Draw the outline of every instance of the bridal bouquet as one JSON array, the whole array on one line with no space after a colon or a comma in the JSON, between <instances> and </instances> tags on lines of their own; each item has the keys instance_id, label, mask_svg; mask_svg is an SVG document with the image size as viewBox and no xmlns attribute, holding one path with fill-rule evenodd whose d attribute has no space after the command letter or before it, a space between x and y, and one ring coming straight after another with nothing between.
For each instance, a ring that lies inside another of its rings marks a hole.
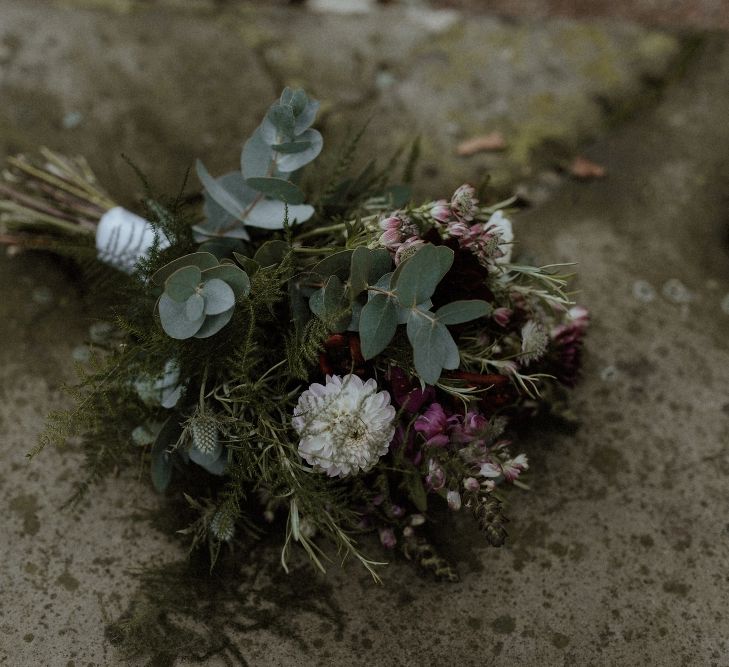
<instances>
[{"instance_id":1,"label":"bridal bouquet","mask_svg":"<svg viewBox=\"0 0 729 667\"><path fill-rule=\"evenodd\" d=\"M379 170L373 163L351 177L353 146L348 147L317 193L302 185L302 168L320 155L324 141L313 125L320 105L300 90L286 89L242 148L240 169L214 178L200 161L195 168L204 190L201 207L185 199L163 200L147 197L143 218L117 206L101 188L85 161L44 150L42 158L12 157L0 183L0 219L7 229L0 239L12 245L90 251L112 277L112 321L95 329L91 357L73 391L78 404L70 411L53 414L37 449L78 436L86 456L86 474L80 479L77 496L90 491L91 483L122 465L145 466L157 491L184 495L194 517L183 529L194 545L207 545L214 563L222 546L253 538L269 524L281 526L285 536L281 559L285 569L291 548L299 544L321 570L328 557L327 541L374 573L379 563L362 554L360 534L374 531L385 549L397 548L440 578L457 576L427 541L429 520L440 509L471 514L490 545L500 546L507 536L502 508L505 487L524 486L530 463L512 440L514 429L576 382L588 312L572 304L559 266L536 267L518 262L509 208L515 200L484 204L470 185L459 186L451 197L414 205L408 188L416 150L404 164L402 183L392 183L400 168L396 158Z\"/></svg>"}]
</instances>

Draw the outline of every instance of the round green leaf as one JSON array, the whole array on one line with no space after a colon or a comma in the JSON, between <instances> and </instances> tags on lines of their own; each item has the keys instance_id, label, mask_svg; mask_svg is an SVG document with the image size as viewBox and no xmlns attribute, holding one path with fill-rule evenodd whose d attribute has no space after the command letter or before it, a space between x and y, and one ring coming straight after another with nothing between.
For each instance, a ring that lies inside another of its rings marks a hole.
<instances>
[{"instance_id":1,"label":"round green leaf","mask_svg":"<svg viewBox=\"0 0 729 667\"><path fill-rule=\"evenodd\" d=\"M202 295L204 299L204 311L206 315L217 315L232 308L235 304L235 295L232 288L225 281L215 278L205 282L202 288Z\"/></svg>"},{"instance_id":2,"label":"round green leaf","mask_svg":"<svg viewBox=\"0 0 729 667\"><path fill-rule=\"evenodd\" d=\"M246 142L241 155L241 170L243 177L248 178L266 176L270 171L270 167L274 153L272 148L264 139L260 128L259 127Z\"/></svg>"},{"instance_id":3,"label":"round green leaf","mask_svg":"<svg viewBox=\"0 0 729 667\"><path fill-rule=\"evenodd\" d=\"M362 354L365 359L371 359L383 351L392 339L396 331L398 319L398 312L397 305L384 294L376 294L362 309L359 320L359 326Z\"/></svg>"},{"instance_id":4,"label":"round green leaf","mask_svg":"<svg viewBox=\"0 0 729 667\"><path fill-rule=\"evenodd\" d=\"M192 321L198 320L203 314L205 306L205 301L201 294L195 293L186 300L186 317Z\"/></svg>"},{"instance_id":5,"label":"round green leaf","mask_svg":"<svg viewBox=\"0 0 729 667\"><path fill-rule=\"evenodd\" d=\"M296 171L316 158L321 152L323 145L323 139L321 134L317 130L309 129L302 134L295 143L281 144L277 146L278 152L275 160L277 169L281 172L290 173ZM303 144L303 148L299 150L297 144Z\"/></svg>"},{"instance_id":6,"label":"round green leaf","mask_svg":"<svg viewBox=\"0 0 729 667\"><path fill-rule=\"evenodd\" d=\"M250 290L250 280L247 273L234 264L221 264L220 266L204 271L202 277L204 282L208 281L214 278L222 280L232 288L236 298L247 296ZM234 254L239 257L238 253Z\"/></svg>"},{"instance_id":7,"label":"round green leaf","mask_svg":"<svg viewBox=\"0 0 729 667\"><path fill-rule=\"evenodd\" d=\"M206 316L204 323L200 328L195 335L196 338L207 338L219 332L231 319L235 308L231 308L221 314Z\"/></svg>"},{"instance_id":8,"label":"round green leaf","mask_svg":"<svg viewBox=\"0 0 729 667\"><path fill-rule=\"evenodd\" d=\"M411 258L401 264L393 275L393 283L396 287L400 304L405 307L412 307L429 299L433 294L438 284L448 271L453 263L454 251L444 246L435 246L431 244L425 244Z\"/></svg>"},{"instance_id":9,"label":"round green leaf","mask_svg":"<svg viewBox=\"0 0 729 667\"><path fill-rule=\"evenodd\" d=\"M193 295L201 280L201 270L196 266L186 266L174 272L165 282L165 293L173 300L179 302L185 302L192 295Z\"/></svg>"},{"instance_id":10,"label":"round green leaf","mask_svg":"<svg viewBox=\"0 0 729 667\"><path fill-rule=\"evenodd\" d=\"M175 339L181 340L189 338L196 334L205 320L205 316L201 315L197 320L188 320L186 312L187 308L186 303L179 303L173 300L164 293L158 303L158 310L162 327L165 332L171 337Z\"/></svg>"},{"instance_id":11,"label":"round green leaf","mask_svg":"<svg viewBox=\"0 0 729 667\"><path fill-rule=\"evenodd\" d=\"M443 306L436 311L436 316L440 322L446 325L454 325L466 322L488 315L492 309L488 302L481 300L459 300Z\"/></svg>"},{"instance_id":12,"label":"round green leaf","mask_svg":"<svg viewBox=\"0 0 729 667\"><path fill-rule=\"evenodd\" d=\"M194 265L202 270L218 265L218 260L213 254L206 252L198 252L183 256L165 265L153 274L151 281L160 286L163 286L166 280L177 270L184 267Z\"/></svg>"},{"instance_id":13,"label":"round green leaf","mask_svg":"<svg viewBox=\"0 0 729 667\"><path fill-rule=\"evenodd\" d=\"M302 204L304 200L304 196L301 190L294 184L287 180L281 178L271 177L255 177L246 179L246 184L250 187L260 192L271 199L278 200L289 204L296 205Z\"/></svg>"}]
</instances>

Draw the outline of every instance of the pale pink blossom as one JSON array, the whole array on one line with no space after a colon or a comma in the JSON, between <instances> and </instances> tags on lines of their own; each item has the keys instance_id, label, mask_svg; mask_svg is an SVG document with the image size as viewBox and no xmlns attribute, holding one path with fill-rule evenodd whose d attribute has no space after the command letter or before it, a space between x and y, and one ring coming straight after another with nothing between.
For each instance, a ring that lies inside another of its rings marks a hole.
<instances>
[{"instance_id":1,"label":"pale pink blossom","mask_svg":"<svg viewBox=\"0 0 729 667\"><path fill-rule=\"evenodd\" d=\"M508 326L509 323L514 312L510 309L505 307L501 307L495 309L492 314L492 318L499 326L504 327Z\"/></svg>"},{"instance_id":2,"label":"pale pink blossom","mask_svg":"<svg viewBox=\"0 0 729 667\"><path fill-rule=\"evenodd\" d=\"M407 259L415 253L417 249L425 244L424 240L415 237L411 237L403 242L396 250L394 258L395 264L398 265L403 261Z\"/></svg>"},{"instance_id":3,"label":"pale pink blossom","mask_svg":"<svg viewBox=\"0 0 729 667\"><path fill-rule=\"evenodd\" d=\"M529 467L527 458L525 454L520 454L512 459L505 461L502 465L502 473L507 481L512 481L518 478L522 472L526 471Z\"/></svg>"},{"instance_id":4,"label":"pale pink blossom","mask_svg":"<svg viewBox=\"0 0 729 667\"><path fill-rule=\"evenodd\" d=\"M439 464L431 458L428 463L428 473L425 480L429 490L437 491L443 488L445 484L446 478L445 472Z\"/></svg>"},{"instance_id":5,"label":"pale pink blossom","mask_svg":"<svg viewBox=\"0 0 729 667\"><path fill-rule=\"evenodd\" d=\"M452 211L450 205L444 200L439 200L434 202L430 210L430 215L433 219L435 221L439 223L446 223L452 218Z\"/></svg>"},{"instance_id":6,"label":"pale pink blossom","mask_svg":"<svg viewBox=\"0 0 729 667\"><path fill-rule=\"evenodd\" d=\"M468 477L463 480L463 485L465 490L469 491L474 492L478 491L480 487L480 483L476 478L472 477Z\"/></svg>"},{"instance_id":7,"label":"pale pink blossom","mask_svg":"<svg viewBox=\"0 0 729 667\"><path fill-rule=\"evenodd\" d=\"M419 231L417 226L405 213L397 212L379 221L379 226L383 231L379 239L380 244L388 249L393 251L397 250L404 241L409 238L417 235Z\"/></svg>"},{"instance_id":8,"label":"pale pink blossom","mask_svg":"<svg viewBox=\"0 0 729 667\"><path fill-rule=\"evenodd\" d=\"M478 201L475 196L475 189L467 183L459 187L454 193L451 200L451 208L454 214L463 221L472 221L478 210L477 205Z\"/></svg>"}]
</instances>

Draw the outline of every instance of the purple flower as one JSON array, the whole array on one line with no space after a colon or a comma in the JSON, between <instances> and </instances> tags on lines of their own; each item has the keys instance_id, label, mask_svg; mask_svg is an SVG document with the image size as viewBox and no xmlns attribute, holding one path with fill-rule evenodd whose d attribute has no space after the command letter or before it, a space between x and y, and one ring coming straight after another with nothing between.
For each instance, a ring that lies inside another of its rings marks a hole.
<instances>
[{"instance_id":1,"label":"purple flower","mask_svg":"<svg viewBox=\"0 0 729 667\"><path fill-rule=\"evenodd\" d=\"M489 424L488 420L478 412L470 411L462 418L462 421L454 426L452 432L452 438L454 442L467 445L476 444L483 441L485 431Z\"/></svg>"},{"instance_id":2,"label":"purple flower","mask_svg":"<svg viewBox=\"0 0 729 667\"><path fill-rule=\"evenodd\" d=\"M422 390L419 385L415 386L412 380L399 368L395 367L391 367L388 375L388 379L390 383L391 395L393 396L395 403L411 414L417 412L424 404L433 400L435 396L434 388L429 386Z\"/></svg>"},{"instance_id":3,"label":"purple flower","mask_svg":"<svg viewBox=\"0 0 729 667\"><path fill-rule=\"evenodd\" d=\"M426 440L425 445L435 447L444 447L449 443L450 438L447 432L457 422L458 418L454 416L449 417L440 404L433 402L424 413L416 419L413 428L424 436Z\"/></svg>"}]
</instances>

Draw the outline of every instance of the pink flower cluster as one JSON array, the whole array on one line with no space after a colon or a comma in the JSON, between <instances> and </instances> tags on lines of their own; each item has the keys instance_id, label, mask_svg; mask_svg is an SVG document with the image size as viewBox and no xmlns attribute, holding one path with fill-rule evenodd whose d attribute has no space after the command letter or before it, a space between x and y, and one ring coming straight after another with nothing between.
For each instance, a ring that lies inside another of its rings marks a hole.
<instances>
[{"instance_id":1,"label":"pink flower cluster","mask_svg":"<svg viewBox=\"0 0 729 667\"><path fill-rule=\"evenodd\" d=\"M435 449L455 446L473 471L474 477L470 476L462 481L466 489L483 485L492 487L499 478L512 483L521 473L528 469L528 459L523 453L511 459L506 452L506 448L510 443L504 439L493 443L495 433L500 430L479 412L471 411L463 415L449 414L440 403L432 402L425 411L416 418L412 429L424 438L423 449ZM446 481L446 472L435 457L428 460L428 470L425 480L427 488L432 491L438 491L444 488ZM460 506L460 495L458 501L452 496L449 504ZM479 483L475 476L485 478L485 482Z\"/></svg>"},{"instance_id":2,"label":"pink flower cluster","mask_svg":"<svg viewBox=\"0 0 729 667\"><path fill-rule=\"evenodd\" d=\"M398 211L379 221L379 227L384 231L379 238L379 242L386 248L394 252L398 250L402 244L419 235L419 229L409 216L402 212Z\"/></svg>"}]
</instances>

